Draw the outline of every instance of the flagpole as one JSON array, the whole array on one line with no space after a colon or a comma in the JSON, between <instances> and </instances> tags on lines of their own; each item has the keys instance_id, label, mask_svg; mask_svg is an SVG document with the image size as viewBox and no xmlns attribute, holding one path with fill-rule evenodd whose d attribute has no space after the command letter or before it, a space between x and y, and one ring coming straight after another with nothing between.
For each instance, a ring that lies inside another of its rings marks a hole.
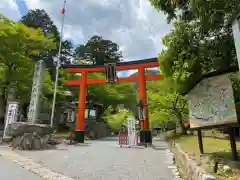
<instances>
[{"instance_id":1,"label":"flagpole","mask_svg":"<svg viewBox=\"0 0 240 180\"><path fill-rule=\"evenodd\" d=\"M63 31L65 16L65 12L66 0L64 0L64 3L62 11L62 21L60 35L59 47L57 59L56 72L55 79L54 90L53 101L52 105L51 120L51 126L53 126L54 115L55 109L56 99L57 89L58 83L59 71L60 61L61 53L62 41Z\"/></svg>"}]
</instances>

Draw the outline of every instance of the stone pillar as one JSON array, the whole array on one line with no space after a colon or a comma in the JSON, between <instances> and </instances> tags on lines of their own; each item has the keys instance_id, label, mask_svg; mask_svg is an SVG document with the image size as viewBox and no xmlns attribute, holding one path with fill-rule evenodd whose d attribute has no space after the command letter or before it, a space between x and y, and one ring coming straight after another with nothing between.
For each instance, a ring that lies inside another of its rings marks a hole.
<instances>
[{"instance_id":1,"label":"stone pillar","mask_svg":"<svg viewBox=\"0 0 240 180\"><path fill-rule=\"evenodd\" d=\"M43 60L39 60L41 61L36 62L35 66L35 70L33 80L32 90L31 97L28 114L28 121L32 123L36 123L37 119L39 118L40 102L40 97L42 92L42 88L44 79L44 76L45 64Z\"/></svg>"}]
</instances>

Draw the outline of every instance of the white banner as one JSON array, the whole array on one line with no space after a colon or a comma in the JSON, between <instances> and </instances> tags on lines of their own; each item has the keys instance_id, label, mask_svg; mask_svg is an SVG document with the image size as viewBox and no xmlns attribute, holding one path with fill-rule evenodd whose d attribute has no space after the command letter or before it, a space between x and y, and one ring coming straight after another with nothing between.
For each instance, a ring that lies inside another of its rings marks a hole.
<instances>
[{"instance_id":1,"label":"white banner","mask_svg":"<svg viewBox=\"0 0 240 180\"><path fill-rule=\"evenodd\" d=\"M17 121L18 110L18 106L19 106L18 102L8 102L8 106L7 111L5 117L5 121L4 136L5 136L6 131L8 124L9 124L13 123Z\"/></svg>"},{"instance_id":2,"label":"white banner","mask_svg":"<svg viewBox=\"0 0 240 180\"><path fill-rule=\"evenodd\" d=\"M135 146L137 145L136 138L136 119L131 117L129 117L128 120L128 133L129 145L131 146Z\"/></svg>"}]
</instances>

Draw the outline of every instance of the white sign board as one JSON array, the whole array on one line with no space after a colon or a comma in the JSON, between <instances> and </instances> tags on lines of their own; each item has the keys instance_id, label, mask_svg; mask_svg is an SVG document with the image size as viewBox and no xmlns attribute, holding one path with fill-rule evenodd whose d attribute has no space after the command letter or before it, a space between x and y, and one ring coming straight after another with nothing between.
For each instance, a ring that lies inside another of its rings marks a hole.
<instances>
[{"instance_id":1,"label":"white sign board","mask_svg":"<svg viewBox=\"0 0 240 180\"><path fill-rule=\"evenodd\" d=\"M237 55L239 67L240 65L240 17L234 21L232 25L233 37L234 37L235 47Z\"/></svg>"},{"instance_id":2,"label":"white sign board","mask_svg":"<svg viewBox=\"0 0 240 180\"><path fill-rule=\"evenodd\" d=\"M96 115L96 110L92 109L91 108L89 115L93 117L97 116Z\"/></svg>"},{"instance_id":3,"label":"white sign board","mask_svg":"<svg viewBox=\"0 0 240 180\"><path fill-rule=\"evenodd\" d=\"M13 123L17 121L18 110L18 106L19 106L18 102L8 102L8 104L7 111L5 117L5 121L4 136L5 136L6 131L8 124L9 124Z\"/></svg>"},{"instance_id":4,"label":"white sign board","mask_svg":"<svg viewBox=\"0 0 240 180\"><path fill-rule=\"evenodd\" d=\"M85 109L85 119L91 118L95 118L96 116L96 110L94 109Z\"/></svg>"},{"instance_id":5,"label":"white sign board","mask_svg":"<svg viewBox=\"0 0 240 180\"><path fill-rule=\"evenodd\" d=\"M195 87L187 96L189 108L189 113L190 127L193 128L210 126L215 125L220 125L238 122L236 113L235 104L231 82L227 74L223 75L212 77L203 80L197 85Z\"/></svg>"},{"instance_id":6,"label":"white sign board","mask_svg":"<svg viewBox=\"0 0 240 180\"><path fill-rule=\"evenodd\" d=\"M128 133L129 145L132 146L136 146L137 144L137 140L136 136L137 138L136 131L136 119L132 117L129 117L128 120Z\"/></svg>"}]
</instances>

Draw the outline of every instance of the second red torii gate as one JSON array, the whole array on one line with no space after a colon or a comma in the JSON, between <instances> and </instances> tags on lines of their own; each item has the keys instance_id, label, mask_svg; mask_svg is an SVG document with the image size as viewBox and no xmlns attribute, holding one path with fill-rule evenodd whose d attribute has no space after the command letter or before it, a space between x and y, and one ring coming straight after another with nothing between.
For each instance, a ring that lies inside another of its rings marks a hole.
<instances>
[{"instance_id":1,"label":"second red torii gate","mask_svg":"<svg viewBox=\"0 0 240 180\"><path fill-rule=\"evenodd\" d=\"M78 103L78 108L76 124L76 132L75 136L76 140L83 143L84 141L84 128L85 112L87 85L92 84L106 84L108 80L104 79L88 79L88 74L91 73L101 72L105 72L105 66L87 65L67 65L67 71L71 73L81 73L80 79L74 80L70 80L66 82L66 85L71 86L80 86L79 98ZM138 92L139 100L141 100L145 106L144 110L145 112L145 119L140 124L142 130L149 133L149 128L148 111L147 104L146 81L149 80L159 80L163 77L160 75L145 75L145 69L148 68L158 67L159 65L157 58L148 59L135 61L116 63L116 71L128 70L132 70L134 69L138 70L138 74L136 76L122 77L117 79L117 83L128 82L138 82Z\"/></svg>"}]
</instances>

